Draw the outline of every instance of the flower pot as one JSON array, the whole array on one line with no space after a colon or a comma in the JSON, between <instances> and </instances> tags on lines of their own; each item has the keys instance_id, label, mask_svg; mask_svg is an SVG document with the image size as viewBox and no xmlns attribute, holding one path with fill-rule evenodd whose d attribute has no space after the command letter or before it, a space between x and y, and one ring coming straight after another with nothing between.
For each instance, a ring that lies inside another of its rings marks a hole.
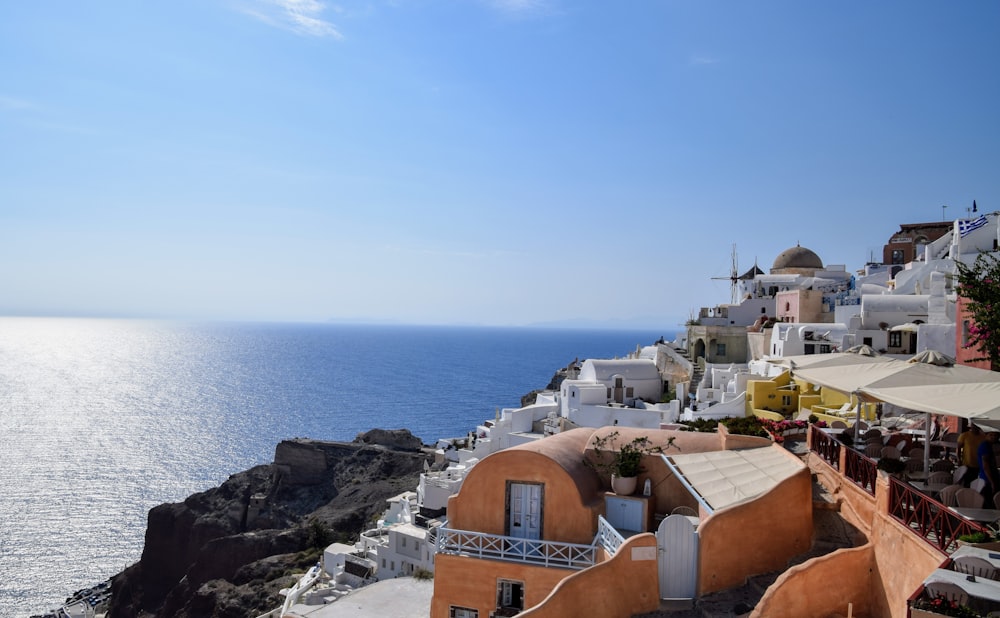
<instances>
[{"instance_id":1,"label":"flower pot","mask_svg":"<svg viewBox=\"0 0 1000 618\"><path fill-rule=\"evenodd\" d=\"M637 482L637 477L620 477L615 474L612 474L611 479L612 489L615 494L627 496L633 494L636 488Z\"/></svg>"}]
</instances>

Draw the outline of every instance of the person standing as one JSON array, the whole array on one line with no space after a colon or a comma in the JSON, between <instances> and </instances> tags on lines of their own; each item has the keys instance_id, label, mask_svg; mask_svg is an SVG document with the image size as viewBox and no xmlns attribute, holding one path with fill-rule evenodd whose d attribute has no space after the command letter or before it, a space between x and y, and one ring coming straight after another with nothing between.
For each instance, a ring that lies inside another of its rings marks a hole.
<instances>
[{"instance_id":1,"label":"person standing","mask_svg":"<svg viewBox=\"0 0 1000 618\"><path fill-rule=\"evenodd\" d=\"M986 438L981 429L976 425L970 423L970 427L957 438L957 446L959 465L965 465L968 469L966 473L961 480L962 485L968 487L971 482L979 477L979 460L978 449L980 445Z\"/></svg>"},{"instance_id":2,"label":"person standing","mask_svg":"<svg viewBox=\"0 0 1000 618\"><path fill-rule=\"evenodd\" d=\"M1000 438L1000 433L992 431L986 434L986 439L978 446L979 477L987 482L981 492L987 504L992 504L994 493L1000 490L1000 483L997 482L1000 477L1000 473L998 473L996 457L992 446L997 443Z\"/></svg>"}]
</instances>

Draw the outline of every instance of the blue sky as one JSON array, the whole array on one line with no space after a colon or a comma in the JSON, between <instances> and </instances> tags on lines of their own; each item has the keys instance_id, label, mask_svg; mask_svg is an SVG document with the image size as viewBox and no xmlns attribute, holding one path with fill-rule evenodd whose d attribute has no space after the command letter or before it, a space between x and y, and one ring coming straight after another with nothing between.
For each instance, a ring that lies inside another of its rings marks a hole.
<instances>
[{"instance_id":1,"label":"blue sky","mask_svg":"<svg viewBox=\"0 0 1000 618\"><path fill-rule=\"evenodd\" d=\"M974 198L982 209L1000 211L1000 2L866 2L566 2L559 0L397 0L337 4L306 0L176 0L164 2L34 0L0 3L0 315L92 315L295 321L351 320L516 325L575 319L610 325L674 328L699 307L728 301L729 255L735 242L742 270L756 261L766 270L781 251L800 242L830 263L859 269L901 224L964 217Z\"/></svg>"}]
</instances>

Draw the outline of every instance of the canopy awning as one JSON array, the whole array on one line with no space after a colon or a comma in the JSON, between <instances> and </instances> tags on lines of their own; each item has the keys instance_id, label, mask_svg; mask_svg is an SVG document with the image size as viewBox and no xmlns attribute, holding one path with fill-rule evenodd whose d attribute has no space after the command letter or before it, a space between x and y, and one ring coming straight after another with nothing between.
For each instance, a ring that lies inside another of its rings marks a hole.
<instances>
[{"instance_id":1,"label":"canopy awning","mask_svg":"<svg viewBox=\"0 0 1000 618\"><path fill-rule=\"evenodd\" d=\"M909 362L879 357L858 357L854 358L868 359L869 363L855 361L839 364L833 360L828 363L792 369L794 376L808 382L850 394L855 394L868 401L881 401L916 411L956 416L981 421L994 421L1000 425L1000 373L961 365L941 366L924 362Z\"/></svg>"},{"instance_id":2,"label":"canopy awning","mask_svg":"<svg viewBox=\"0 0 1000 618\"><path fill-rule=\"evenodd\" d=\"M802 462L773 447L755 448L756 449L716 451L684 455L663 456L667 464L696 496L709 512L754 498L767 492L805 467Z\"/></svg>"},{"instance_id":3,"label":"canopy awning","mask_svg":"<svg viewBox=\"0 0 1000 618\"><path fill-rule=\"evenodd\" d=\"M875 363L880 363L894 360L888 357L851 352L832 353L790 356L771 359L770 362L790 367L795 372L804 368L838 367L856 365L862 365L866 366Z\"/></svg>"}]
</instances>

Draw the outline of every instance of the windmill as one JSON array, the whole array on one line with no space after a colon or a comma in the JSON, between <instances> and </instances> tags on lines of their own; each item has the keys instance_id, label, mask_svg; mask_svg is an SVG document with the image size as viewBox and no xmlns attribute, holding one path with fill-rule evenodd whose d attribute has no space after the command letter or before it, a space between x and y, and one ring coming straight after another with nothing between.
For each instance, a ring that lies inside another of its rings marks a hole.
<instances>
[{"instance_id":1,"label":"windmill","mask_svg":"<svg viewBox=\"0 0 1000 618\"><path fill-rule=\"evenodd\" d=\"M731 285L731 304L735 305L739 303L738 290L739 274L736 247L735 242L732 246L731 261L731 269L729 277L711 277L715 280L729 280Z\"/></svg>"}]
</instances>

